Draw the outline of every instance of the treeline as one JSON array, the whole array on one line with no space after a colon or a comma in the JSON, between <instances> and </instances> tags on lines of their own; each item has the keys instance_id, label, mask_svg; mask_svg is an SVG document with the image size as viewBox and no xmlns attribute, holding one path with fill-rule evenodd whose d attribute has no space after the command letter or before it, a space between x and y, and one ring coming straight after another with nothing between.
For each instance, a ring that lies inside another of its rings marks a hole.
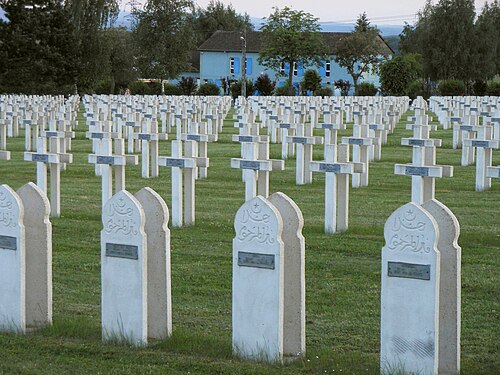
<instances>
[{"instance_id":1,"label":"treeline","mask_svg":"<svg viewBox=\"0 0 500 375\"><path fill-rule=\"evenodd\" d=\"M226 6L218 0L212 0L206 8L197 7L192 0L148 0L142 9L132 11L132 30L114 27L119 11L119 0L0 0L0 6L5 12L6 20L0 20L0 93L53 94L92 93L98 91L113 93L122 92L139 77L158 79L176 78L179 73L195 68L189 64L193 60L189 54L217 30L233 31L253 28L248 17L237 13L231 5Z\"/></svg>"},{"instance_id":2,"label":"treeline","mask_svg":"<svg viewBox=\"0 0 500 375\"><path fill-rule=\"evenodd\" d=\"M418 14L417 22L413 25L406 25L400 37L400 50L403 55L381 65L380 71L383 91L388 94L413 96L418 95L428 96L432 94L453 95L473 94L478 95L500 95L500 84L491 80L500 74L500 4L498 0L486 2L480 13L476 13L473 0L441 0L435 5L428 1L424 7Z\"/></svg>"}]
</instances>

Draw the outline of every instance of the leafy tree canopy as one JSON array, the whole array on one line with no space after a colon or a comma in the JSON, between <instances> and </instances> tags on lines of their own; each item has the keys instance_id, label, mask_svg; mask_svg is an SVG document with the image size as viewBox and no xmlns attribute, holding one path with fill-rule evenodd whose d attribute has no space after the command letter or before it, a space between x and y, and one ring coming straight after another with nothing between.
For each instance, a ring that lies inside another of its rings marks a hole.
<instances>
[{"instance_id":1,"label":"leafy tree canopy","mask_svg":"<svg viewBox=\"0 0 500 375\"><path fill-rule=\"evenodd\" d=\"M320 32L320 26L317 19L310 14L302 11L297 11L287 7L280 9L275 7L273 12L266 20L260 30L264 33L263 46L259 53L259 63L269 68L274 70L279 74L282 64L288 64L288 84L291 85L293 74L293 67L294 63L303 66L307 66L320 65L325 58L328 51Z\"/></svg>"}]
</instances>

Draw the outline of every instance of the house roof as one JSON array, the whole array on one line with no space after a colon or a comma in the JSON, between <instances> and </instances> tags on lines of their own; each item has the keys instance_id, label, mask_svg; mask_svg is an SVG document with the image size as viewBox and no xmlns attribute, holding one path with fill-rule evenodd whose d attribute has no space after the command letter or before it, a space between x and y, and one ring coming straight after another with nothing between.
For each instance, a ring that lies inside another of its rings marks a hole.
<instances>
[{"instance_id":1,"label":"house roof","mask_svg":"<svg viewBox=\"0 0 500 375\"><path fill-rule=\"evenodd\" d=\"M212 36L203 43L198 49L199 51L218 52L240 52L242 49L241 33L237 31L216 31ZM246 34L246 51L252 53L258 53L262 47L264 41L262 32L252 31L248 31ZM343 38L351 34L347 32L321 32L322 37L329 48L329 53L334 54L339 41ZM381 36L379 35L380 40L381 54L386 55L390 54L394 52Z\"/></svg>"}]
</instances>

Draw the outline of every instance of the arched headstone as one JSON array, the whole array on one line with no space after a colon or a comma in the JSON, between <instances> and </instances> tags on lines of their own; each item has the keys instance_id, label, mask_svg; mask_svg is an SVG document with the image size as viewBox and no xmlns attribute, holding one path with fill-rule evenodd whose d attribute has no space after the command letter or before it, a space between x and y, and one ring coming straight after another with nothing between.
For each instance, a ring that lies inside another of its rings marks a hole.
<instances>
[{"instance_id":1,"label":"arched headstone","mask_svg":"<svg viewBox=\"0 0 500 375\"><path fill-rule=\"evenodd\" d=\"M37 327L46 325L52 323L52 226L49 219L50 213L50 204L46 195L36 184L29 182L21 187L17 192L27 213L24 217L25 235L26 263L26 323L28 327Z\"/></svg>"},{"instance_id":2,"label":"arched headstone","mask_svg":"<svg viewBox=\"0 0 500 375\"><path fill-rule=\"evenodd\" d=\"M102 215L103 229L101 233L101 245L102 331L104 340L126 341L136 345L143 345L147 343L147 241L144 229L145 221L144 213L140 203L129 192L122 190L113 196L104 206Z\"/></svg>"},{"instance_id":3,"label":"arched headstone","mask_svg":"<svg viewBox=\"0 0 500 375\"><path fill-rule=\"evenodd\" d=\"M24 211L22 202L18 195L7 185L1 185L0 188L0 330L15 332L25 332L26 326L26 289L25 280L26 272L25 261L26 257L25 252L25 231L23 222L24 216Z\"/></svg>"},{"instance_id":4,"label":"arched headstone","mask_svg":"<svg viewBox=\"0 0 500 375\"><path fill-rule=\"evenodd\" d=\"M382 250L381 326L381 372L399 371L429 374L438 373L439 314L440 256L437 246L439 235L438 227L432 216L420 206L413 203L409 203L402 206L392 213L385 225L384 234L386 243Z\"/></svg>"},{"instance_id":5,"label":"arched headstone","mask_svg":"<svg viewBox=\"0 0 500 375\"><path fill-rule=\"evenodd\" d=\"M283 224L280 214L276 208L260 195L243 204L237 212L234 223L236 235L233 241L232 315L233 333L232 341L234 353L246 358L268 361L278 361L282 359L283 353L283 320L284 286L283 251L282 232Z\"/></svg>"},{"instance_id":6,"label":"arched headstone","mask_svg":"<svg viewBox=\"0 0 500 375\"><path fill-rule=\"evenodd\" d=\"M148 257L147 261L148 277L147 283L148 287L147 293L148 303L148 337L153 338L162 339L171 336L172 330L171 280L170 235L170 230L168 229L169 211L165 202L158 193L149 187L145 187L135 194L136 199L141 203L146 218L145 225L145 230L147 238L147 250Z\"/></svg>"}]
</instances>

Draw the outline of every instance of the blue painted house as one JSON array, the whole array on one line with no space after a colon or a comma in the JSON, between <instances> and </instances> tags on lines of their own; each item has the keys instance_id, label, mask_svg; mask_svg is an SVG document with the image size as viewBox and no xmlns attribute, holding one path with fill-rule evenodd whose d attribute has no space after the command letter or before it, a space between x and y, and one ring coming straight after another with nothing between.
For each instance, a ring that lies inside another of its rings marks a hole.
<instances>
[{"instance_id":1,"label":"blue painted house","mask_svg":"<svg viewBox=\"0 0 500 375\"><path fill-rule=\"evenodd\" d=\"M200 69L199 73L200 83L212 82L221 87L224 82L239 80L242 76L242 56L243 42L240 32L224 31L217 31L198 48L200 55ZM286 77L288 73L288 66L283 65L281 71L285 76L276 76L276 72L258 64L259 51L263 43L263 33L252 31L246 33L246 76L254 82L261 74L266 74L272 79L277 81L278 87L286 83ZM330 59L326 61L319 67L310 67L317 70L322 78L322 85L329 85L340 79L352 82L352 78L345 69L339 66L334 60L336 45L340 39L349 35L351 33L333 32L321 32L322 36L329 49ZM298 84L303 78L304 72L309 68L298 65L293 68L293 84ZM379 34L380 41L381 55L390 55L393 51ZM369 74L360 79L359 82L370 82L379 87L379 79L377 75Z\"/></svg>"}]
</instances>

